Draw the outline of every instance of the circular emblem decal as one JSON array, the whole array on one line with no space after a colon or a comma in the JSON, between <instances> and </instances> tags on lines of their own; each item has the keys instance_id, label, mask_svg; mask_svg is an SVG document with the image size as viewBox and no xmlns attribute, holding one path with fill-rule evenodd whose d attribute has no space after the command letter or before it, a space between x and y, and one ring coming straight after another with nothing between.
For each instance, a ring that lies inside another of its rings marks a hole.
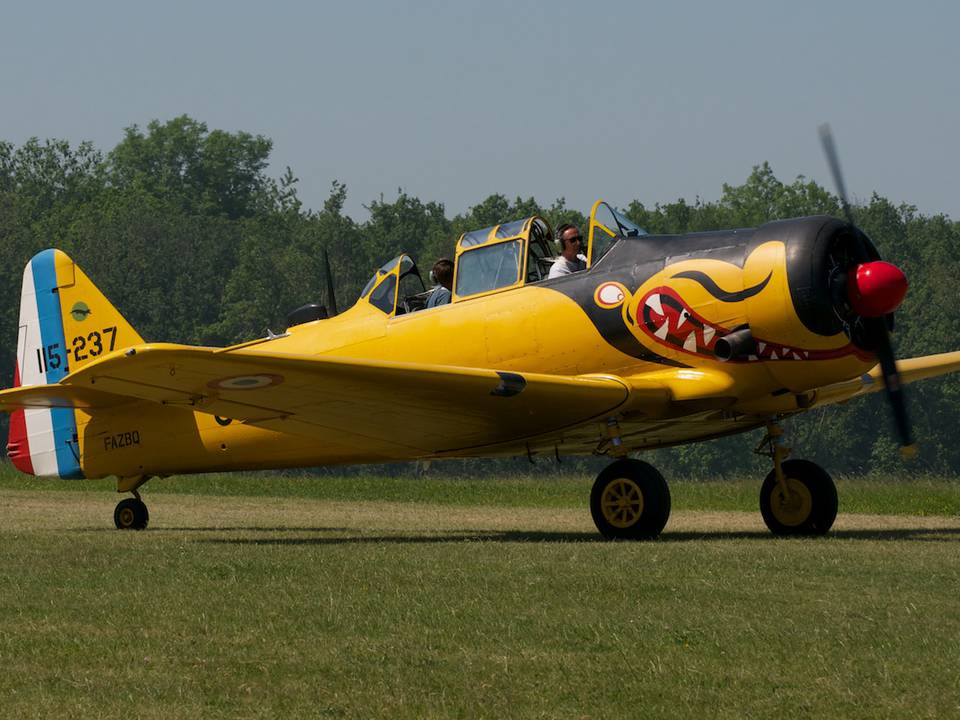
<instances>
[{"instance_id":1,"label":"circular emblem decal","mask_svg":"<svg viewBox=\"0 0 960 720\"><path fill-rule=\"evenodd\" d=\"M597 305L603 308L610 309L617 307L622 304L627 295L627 290L621 283L615 282L607 282L598 286L594 294L594 300Z\"/></svg>"},{"instance_id":2,"label":"circular emblem decal","mask_svg":"<svg viewBox=\"0 0 960 720\"><path fill-rule=\"evenodd\" d=\"M228 377L212 381L208 383L208 387L225 390L250 390L259 389L280 384L283 380L282 376L271 374L258 374L256 375L248 375Z\"/></svg>"},{"instance_id":3,"label":"circular emblem decal","mask_svg":"<svg viewBox=\"0 0 960 720\"><path fill-rule=\"evenodd\" d=\"M81 322L89 316L91 312L90 308L82 301L77 301L70 310L71 317L77 322Z\"/></svg>"}]
</instances>

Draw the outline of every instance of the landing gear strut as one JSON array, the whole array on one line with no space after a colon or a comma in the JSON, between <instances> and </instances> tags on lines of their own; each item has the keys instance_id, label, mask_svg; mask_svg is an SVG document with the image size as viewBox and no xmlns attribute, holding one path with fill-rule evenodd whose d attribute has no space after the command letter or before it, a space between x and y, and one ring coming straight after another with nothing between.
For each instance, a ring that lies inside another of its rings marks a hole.
<instances>
[{"instance_id":1,"label":"landing gear strut","mask_svg":"<svg viewBox=\"0 0 960 720\"><path fill-rule=\"evenodd\" d=\"M149 512L138 491L139 487L145 483L148 478L142 476L133 478L118 478L118 492L130 492L135 496L120 501L115 508L114 519L116 527L122 530L141 530L146 528L149 522Z\"/></svg>"},{"instance_id":2,"label":"landing gear strut","mask_svg":"<svg viewBox=\"0 0 960 720\"><path fill-rule=\"evenodd\" d=\"M599 474L593 486L590 505L593 519L599 532L607 539L627 539L636 540L656 538L665 526L670 514L670 493L666 482L660 473L648 463L636 459L621 458L612 463Z\"/></svg>"},{"instance_id":3,"label":"landing gear strut","mask_svg":"<svg viewBox=\"0 0 960 720\"><path fill-rule=\"evenodd\" d=\"M760 511L766 525L775 536L813 536L826 534L835 520L838 509L838 498L835 485L829 474L815 463L805 460L785 460L791 450L780 442L783 431L774 421L768 425L766 436L755 452L771 457L775 468L766 476L760 492Z\"/></svg>"}]
</instances>

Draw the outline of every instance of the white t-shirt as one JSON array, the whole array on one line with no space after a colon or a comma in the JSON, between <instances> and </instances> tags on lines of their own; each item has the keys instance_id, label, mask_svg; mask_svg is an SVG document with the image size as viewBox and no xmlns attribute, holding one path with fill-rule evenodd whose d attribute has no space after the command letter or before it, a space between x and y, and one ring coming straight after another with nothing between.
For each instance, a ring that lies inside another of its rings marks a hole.
<instances>
[{"instance_id":1,"label":"white t-shirt","mask_svg":"<svg viewBox=\"0 0 960 720\"><path fill-rule=\"evenodd\" d=\"M581 271L586 269L586 257L579 253L575 261L571 261L562 256L558 257L551 267L547 278L555 278Z\"/></svg>"}]
</instances>

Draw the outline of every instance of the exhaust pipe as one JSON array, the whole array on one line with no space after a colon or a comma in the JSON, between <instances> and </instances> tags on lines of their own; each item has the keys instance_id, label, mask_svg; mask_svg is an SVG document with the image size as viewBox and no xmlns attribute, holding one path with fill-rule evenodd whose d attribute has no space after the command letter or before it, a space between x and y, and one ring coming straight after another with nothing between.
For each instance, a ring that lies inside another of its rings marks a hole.
<instances>
[{"instance_id":1,"label":"exhaust pipe","mask_svg":"<svg viewBox=\"0 0 960 720\"><path fill-rule=\"evenodd\" d=\"M745 326L720 338L715 345L715 355L721 362L757 354L757 346L749 326Z\"/></svg>"}]
</instances>

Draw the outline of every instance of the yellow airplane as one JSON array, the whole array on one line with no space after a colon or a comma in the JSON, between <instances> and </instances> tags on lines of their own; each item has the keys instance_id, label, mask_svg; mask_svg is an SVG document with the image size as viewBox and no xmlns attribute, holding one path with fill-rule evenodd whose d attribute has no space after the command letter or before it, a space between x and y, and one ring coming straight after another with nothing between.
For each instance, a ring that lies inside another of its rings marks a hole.
<instances>
[{"instance_id":1,"label":"yellow airplane","mask_svg":"<svg viewBox=\"0 0 960 720\"><path fill-rule=\"evenodd\" d=\"M775 535L827 533L837 513L837 492L828 472L805 460L786 460L779 423L783 417L886 388L905 447L912 446L900 385L960 369L960 352L894 362L886 323L907 290L903 273L880 259L868 237L851 223L823 216L772 222L758 228L672 236L649 236L600 200L589 216L585 271L549 279L555 248L547 222L538 216L466 233L457 244L451 303L425 308L428 292L411 257L401 254L375 272L354 306L333 318L301 309L285 332L224 349L145 342L70 258L59 250L44 250L28 262L23 275L15 388L0 392L0 408L12 414L8 456L23 473L60 478L117 477L118 492L132 492L114 511L117 528L145 528L149 514L137 491L151 477L198 472L465 457L600 454L614 459L594 483L589 505L600 534L609 538L653 538L663 530L670 512L669 487L655 468L627 454L763 428L773 467L760 492L762 517Z\"/></svg>"}]
</instances>

